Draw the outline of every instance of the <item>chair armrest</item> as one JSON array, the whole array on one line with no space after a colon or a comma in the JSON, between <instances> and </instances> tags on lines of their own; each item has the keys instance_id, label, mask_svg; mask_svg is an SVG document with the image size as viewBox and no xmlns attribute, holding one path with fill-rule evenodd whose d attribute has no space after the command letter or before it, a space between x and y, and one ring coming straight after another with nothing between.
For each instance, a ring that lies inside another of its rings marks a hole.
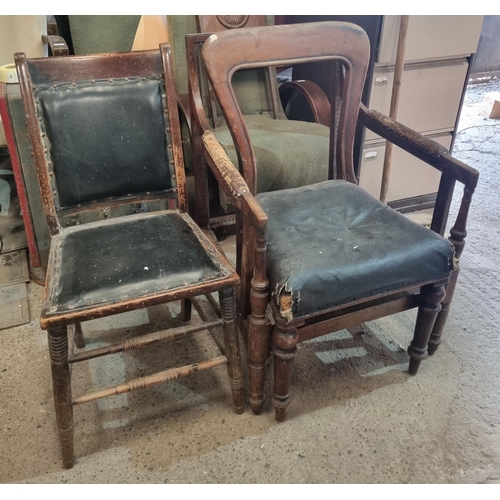
<instances>
[{"instance_id":1,"label":"chair armrest","mask_svg":"<svg viewBox=\"0 0 500 500\"><path fill-rule=\"evenodd\" d=\"M57 35L42 35L42 42L48 44L53 57L68 56L69 54L69 50L66 41L61 36Z\"/></svg>"},{"instance_id":2,"label":"chair armrest","mask_svg":"<svg viewBox=\"0 0 500 500\"><path fill-rule=\"evenodd\" d=\"M251 193L246 183L237 169L228 157L212 131L208 130L201 136L206 160L214 175L235 208L237 219L237 261L236 266L241 279L240 300L240 310L245 318L252 311L249 329L254 327L256 323L267 324L266 313L268 294L268 284L266 262L267 236L267 222L268 218L261 206Z\"/></svg>"},{"instance_id":3,"label":"chair armrest","mask_svg":"<svg viewBox=\"0 0 500 500\"><path fill-rule=\"evenodd\" d=\"M283 107L285 109L294 92L298 92L305 98L309 105L314 118L315 122L323 125L330 126L331 105L324 91L314 82L307 80L299 80L283 83L279 88L279 92Z\"/></svg>"},{"instance_id":4,"label":"chair armrest","mask_svg":"<svg viewBox=\"0 0 500 500\"><path fill-rule=\"evenodd\" d=\"M448 175L460 182L469 188L474 190L477 185L479 175L478 171L462 162L452 157L446 148L383 114L376 111L368 109L361 103L359 113L359 121L366 127L397 146L422 160L443 173Z\"/></svg>"}]
</instances>

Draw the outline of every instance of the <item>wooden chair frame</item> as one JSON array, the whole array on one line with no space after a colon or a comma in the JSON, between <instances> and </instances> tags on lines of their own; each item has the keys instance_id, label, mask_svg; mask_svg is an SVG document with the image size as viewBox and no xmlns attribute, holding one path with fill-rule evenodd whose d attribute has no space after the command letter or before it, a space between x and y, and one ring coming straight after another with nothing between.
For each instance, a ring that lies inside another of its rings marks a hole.
<instances>
[{"instance_id":1,"label":"wooden chair frame","mask_svg":"<svg viewBox=\"0 0 500 500\"><path fill-rule=\"evenodd\" d=\"M413 340L408 349L410 360L409 373L416 374L422 360L437 350L449 310L458 274L458 262L465 243L467 217L472 196L478 181L478 171L451 157L445 148L381 114L367 109L360 102L369 48L367 35L355 25L331 22L248 30L211 37L202 50L208 74L241 158L242 173L232 164L213 133L208 131L203 134L204 152L209 166L236 209L241 237L237 239L238 270L241 278L240 308L245 318L250 311L248 326L250 388L250 406L255 414L260 414L263 405L266 362L271 350L271 323L266 309L270 305L275 327L272 337L274 360L274 401L276 420L283 421L290 398L290 384L297 343L415 307L419 307ZM288 321L269 298L266 264L267 216L254 197L255 161L249 136L231 86L231 74L240 68L319 61L327 59L338 60L345 72L331 115L330 167L334 177L356 183L352 161L354 132L359 110L359 121L368 128L442 172L431 230L443 235L455 181L465 185L460 209L449 239L455 250L455 266L450 278L427 282L355 301L320 312ZM349 47L349 59L336 55L334 47ZM209 45L217 45L217 52L212 52ZM223 51L224 57L217 57Z\"/></svg>"},{"instance_id":2,"label":"wooden chair frame","mask_svg":"<svg viewBox=\"0 0 500 500\"><path fill-rule=\"evenodd\" d=\"M35 83L25 55L19 53L15 56L29 133L33 148L39 181L50 234L53 239L77 229L75 225L87 222L84 227L109 224L117 220L146 217L159 213L178 213L190 226L205 251L223 265L224 271L195 285L186 285L168 290L150 291L136 298L122 298L102 305L96 304L54 313L50 289L46 287L41 319L41 329L47 329L52 370L54 397L58 431L62 448L63 464L66 468L72 467L75 460L73 445L74 435L73 406L105 397L151 386L223 364L227 364L235 411L240 414L243 410L242 379L239 352L234 288L239 285L239 278L219 248L215 246L210 236L197 227L188 215L184 167L175 87L169 46L165 44L160 50L72 57L35 59L28 60L37 73ZM165 90L162 99L167 141L167 158L174 171L173 188L165 191L112 198L61 209L53 180L54 175L45 144L45 134L40 127L34 93L35 86L41 81L45 84L57 86L58 82L72 82L123 78L156 76ZM170 341L207 328L222 351L222 356L206 361L172 369L130 381L126 383L74 398L71 393L71 364L93 358ZM78 347L85 347L80 322L177 300L182 300L182 319L189 321L193 304L203 321L202 325L188 325L162 332L145 335L110 346L73 353L73 343ZM47 284L51 283L51 276L57 269L56 251L51 247L47 276ZM143 208L150 208L155 214L135 214ZM211 296L212 292L219 292L220 307ZM199 295L206 295L207 302L197 300Z\"/></svg>"}]
</instances>

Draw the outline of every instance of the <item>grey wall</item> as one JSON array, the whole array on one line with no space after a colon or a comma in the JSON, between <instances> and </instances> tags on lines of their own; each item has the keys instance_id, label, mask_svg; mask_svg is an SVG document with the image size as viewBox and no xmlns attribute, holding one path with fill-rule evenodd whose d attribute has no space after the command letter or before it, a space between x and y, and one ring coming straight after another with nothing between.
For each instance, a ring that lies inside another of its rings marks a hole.
<instances>
[{"instance_id":1,"label":"grey wall","mask_svg":"<svg viewBox=\"0 0 500 500\"><path fill-rule=\"evenodd\" d=\"M500 71L500 16L485 16L481 34L477 51L471 69L471 74L495 72Z\"/></svg>"}]
</instances>

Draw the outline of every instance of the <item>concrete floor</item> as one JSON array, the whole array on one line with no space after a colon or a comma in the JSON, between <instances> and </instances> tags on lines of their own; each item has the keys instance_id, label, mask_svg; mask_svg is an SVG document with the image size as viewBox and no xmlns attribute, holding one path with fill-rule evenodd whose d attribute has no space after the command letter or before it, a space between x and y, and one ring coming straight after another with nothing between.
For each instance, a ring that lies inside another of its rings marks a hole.
<instances>
[{"instance_id":1,"label":"concrete floor","mask_svg":"<svg viewBox=\"0 0 500 500\"><path fill-rule=\"evenodd\" d=\"M500 367L498 254L500 237L498 156L500 152L500 122L481 118L477 110L484 91L500 91L498 82L469 90L454 154L482 172L473 202L458 286L442 344L436 355L423 363L417 377L407 375L408 356L403 350L411 340L415 310L368 324L372 334L352 335L344 331L299 346L287 422L277 425L268 396L264 413L256 418L248 407L241 416L231 412L229 386L224 367L159 386L75 407L77 463L72 470L62 470L53 409L47 341L37 324L43 289L34 283L29 283L32 323L0 332L0 482L9 483L500 483ZM114 384L158 369L212 357L217 351L207 334L199 333L193 339L77 365L73 372L74 394ZM84 324L90 347L94 347L177 323L178 303ZM454 220L461 194L457 189L449 220Z\"/></svg>"}]
</instances>

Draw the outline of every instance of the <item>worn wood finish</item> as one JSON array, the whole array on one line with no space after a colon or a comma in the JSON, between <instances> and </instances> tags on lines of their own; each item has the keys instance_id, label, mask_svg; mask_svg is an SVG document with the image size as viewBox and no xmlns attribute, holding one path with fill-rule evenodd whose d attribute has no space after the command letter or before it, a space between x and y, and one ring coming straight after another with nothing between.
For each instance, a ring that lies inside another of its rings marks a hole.
<instances>
[{"instance_id":1,"label":"worn wood finish","mask_svg":"<svg viewBox=\"0 0 500 500\"><path fill-rule=\"evenodd\" d=\"M227 363L235 412L243 412L243 397L234 288L239 286L239 278L217 245L187 215L187 197L178 108L169 46L165 44L158 50L120 54L105 54L93 56L27 60L24 54L16 54L22 96L48 223L53 245L57 245L61 238L74 232L115 225L168 213L178 214L188 225L208 257L220 271L192 285L183 284L169 290L146 290L132 298L123 297L98 303L84 302L74 309L57 310L57 295L52 288L53 278L60 273L61 263L53 250L49 259L44 302L40 323L42 328L48 330L57 424L62 448L64 466L70 468L74 463L73 440L73 405L158 384ZM93 79L141 77L145 78L152 74L163 89L162 102L167 143L166 153L175 178L174 187L166 192L129 196L101 201L58 211L50 187L49 168L37 116L34 95L36 85L73 81L89 81ZM225 342L217 342L225 356L183 367L175 368L75 398L72 403L70 376L72 363L148 346L185 336L190 333L207 329L211 332L223 328ZM211 296L207 303L208 307L216 306L210 314L201 312L202 324L190 325L129 340L106 347L73 353L73 342L79 349L85 346L81 322L176 300L183 301L181 316L186 321L190 320L191 302L199 309L195 296L220 292L222 304L220 308ZM72 336L71 353L68 352L68 328ZM144 209L151 209L151 213L143 213Z\"/></svg>"},{"instance_id":2,"label":"worn wood finish","mask_svg":"<svg viewBox=\"0 0 500 500\"><path fill-rule=\"evenodd\" d=\"M148 334L123 341L112 345L80 352L68 358L70 363L78 362L116 353L129 351L147 347L152 345L174 341L189 334L220 326L224 323L220 320L208 321L200 324L189 326L184 326L170 329L165 331Z\"/></svg>"},{"instance_id":3,"label":"worn wood finish","mask_svg":"<svg viewBox=\"0 0 500 500\"><path fill-rule=\"evenodd\" d=\"M167 43L160 46L164 77L166 83L165 88L167 100L167 110L169 117L169 127L167 131L172 137L173 160L175 169L176 185L178 201L178 207L181 212L187 212L188 207L184 161L182 146L180 122L178 112L178 102L175 88L172 56L170 47Z\"/></svg>"},{"instance_id":4,"label":"worn wood finish","mask_svg":"<svg viewBox=\"0 0 500 500\"><path fill-rule=\"evenodd\" d=\"M267 315L267 309L269 298L269 282L266 275L266 223L264 222L260 230L260 234L256 236L254 277L251 281L250 301L251 309L248 326L248 351L250 386L250 405L254 414L260 414L264 400L264 388L266 369L266 364L270 351L270 335L272 326Z\"/></svg>"},{"instance_id":5,"label":"worn wood finish","mask_svg":"<svg viewBox=\"0 0 500 500\"><path fill-rule=\"evenodd\" d=\"M385 139L389 141L435 168L443 173L448 175L473 190L477 185L479 174L475 169L452 157L447 149L434 141L423 136L409 128L379 112L373 110L369 110L361 103L359 113L359 119L362 124Z\"/></svg>"},{"instance_id":6,"label":"worn wood finish","mask_svg":"<svg viewBox=\"0 0 500 500\"><path fill-rule=\"evenodd\" d=\"M441 304L441 309L438 314L432 330L428 345L428 355L433 355L437 350L441 342L441 338L449 313L451 304L453 297L458 276L458 270L453 272L450 278L450 282L445 286L445 297Z\"/></svg>"},{"instance_id":7,"label":"worn wood finish","mask_svg":"<svg viewBox=\"0 0 500 500\"><path fill-rule=\"evenodd\" d=\"M276 325L273 335L273 340L274 348L273 352L274 356L274 393L273 402L275 410L275 418L279 423L285 420L287 406L290 404L290 386L294 360L296 352L296 345L299 338L299 334L296 328L292 328L284 325Z\"/></svg>"},{"instance_id":8,"label":"worn wood finish","mask_svg":"<svg viewBox=\"0 0 500 500\"><path fill-rule=\"evenodd\" d=\"M256 414L262 407L266 353L269 349L270 337L266 308L268 304L276 325L272 339L275 364L274 399L277 420L283 421L290 398L290 383L296 343L419 306L413 341L410 346L410 373L415 374L423 357L437 348L448 312L456 280L456 271L452 275L445 300L445 287L450 277L428 281L326 309L318 313L291 319L283 316L273 302L269 302L266 262L267 216L253 196L252 183L255 179L255 164L248 135L243 126L244 121L230 85L231 75L239 68L271 66L329 58L326 52L330 48L336 69L338 91L331 107L330 177L354 181L351 162L353 126L359 111L359 121L378 134L431 165L443 173L432 230L443 233L455 181L465 184L464 196L457 220L451 232L450 240L458 258L463 250L466 233L466 223L471 197L478 180L478 171L451 157L446 149L380 113L369 110L360 103L363 78L351 77L349 72L364 64L364 42L359 46L350 39L357 32L345 28L342 23L309 23L302 26L244 30L212 36L203 47L203 55L211 81L233 135L238 152L246 168L240 172L228 159L212 132L205 132L202 138L205 157L219 184L236 208L236 217L242 229L241 248L237 256L237 269L241 279L240 307L244 318L246 314L246 304L252 303L249 322L250 405ZM352 50L356 55L351 61L342 55ZM325 31L331 37L325 42ZM247 176L249 168L254 174ZM349 88L352 96L348 99Z\"/></svg>"},{"instance_id":9,"label":"worn wood finish","mask_svg":"<svg viewBox=\"0 0 500 500\"><path fill-rule=\"evenodd\" d=\"M394 299L386 303L364 308L354 312L347 312L338 317L327 320L319 323L307 324L299 329L299 341L302 342L311 339L360 324L368 321L372 321L390 315L414 308L418 306L418 295L409 295L398 299Z\"/></svg>"},{"instance_id":10,"label":"worn wood finish","mask_svg":"<svg viewBox=\"0 0 500 500\"><path fill-rule=\"evenodd\" d=\"M442 173L441 177L432 217L431 226L431 230L443 236L445 232L447 220L455 186L455 178L448 174Z\"/></svg>"},{"instance_id":11,"label":"worn wood finish","mask_svg":"<svg viewBox=\"0 0 500 500\"><path fill-rule=\"evenodd\" d=\"M234 289L230 288L219 291L219 300L223 322L225 351L228 361L227 365L229 378L233 399L233 406L235 413L241 414L244 410L243 389L241 365L239 350L239 344L237 324L236 304L234 292Z\"/></svg>"},{"instance_id":12,"label":"worn wood finish","mask_svg":"<svg viewBox=\"0 0 500 500\"><path fill-rule=\"evenodd\" d=\"M437 316L441 308L441 304L445 296L445 285L428 285L423 287L420 296L420 303L415 328L414 337L408 349L408 353L410 357L409 373L414 376L418 371L421 362L427 355L428 342Z\"/></svg>"},{"instance_id":13,"label":"worn wood finish","mask_svg":"<svg viewBox=\"0 0 500 500\"><path fill-rule=\"evenodd\" d=\"M154 386L176 379L188 376L194 373L222 365L227 363L227 358L223 356L214 359L163 371L150 376L143 377L132 380L126 383L91 393L78 397L73 400L73 405L76 405L93 401L107 397L122 394L136 390Z\"/></svg>"},{"instance_id":14,"label":"worn wood finish","mask_svg":"<svg viewBox=\"0 0 500 500\"><path fill-rule=\"evenodd\" d=\"M52 373L53 389L57 426L62 452L62 457L64 468L71 468L74 464L75 460L73 443L74 439L74 425L72 401L70 373L68 361L68 338L66 326L48 330L48 341Z\"/></svg>"}]
</instances>

